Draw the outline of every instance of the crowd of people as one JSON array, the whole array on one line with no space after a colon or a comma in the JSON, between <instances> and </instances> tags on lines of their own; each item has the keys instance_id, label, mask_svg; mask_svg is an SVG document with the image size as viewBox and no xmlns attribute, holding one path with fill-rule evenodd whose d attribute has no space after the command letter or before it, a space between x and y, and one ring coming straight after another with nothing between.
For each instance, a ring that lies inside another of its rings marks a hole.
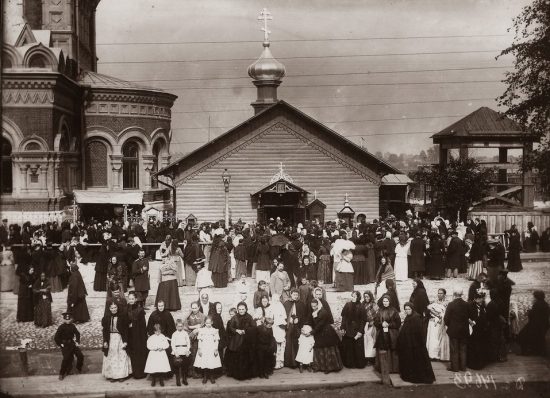
<instances>
[{"instance_id":1,"label":"crowd of people","mask_svg":"<svg viewBox=\"0 0 550 398\"><path fill-rule=\"evenodd\" d=\"M516 338L525 354L543 354L550 313L543 291L536 291L526 326L520 332L517 309L509 303L513 284L507 273L521 271L520 250L550 249L548 229L539 238L533 225L523 237L513 225L507 232L508 262L502 240L489 238L484 220L470 220L465 224L452 224L440 217L430 220L410 214L405 220L391 218L351 226L338 222L289 225L279 218L264 225L238 222L225 230L219 223L191 226L156 223L125 225L119 221L73 225L53 223L41 226L3 227L2 288L18 294L17 320L43 327L51 325L51 293L67 289L67 312L54 340L62 349L64 359L59 378L65 378L73 356L77 356L77 371L82 367L78 330L73 323L89 321L85 287L78 264L95 263L94 290L107 292L105 315L102 320L104 357L102 373L111 382L150 375L154 384L164 385L167 376L176 375L176 385L187 384L188 377L202 377L203 383L213 382L222 374L241 380L258 377L267 378L277 369L287 367L326 373L372 365L384 375L398 372L405 381L431 384L435 379L430 360L450 361L449 370L481 369L490 362L505 361L511 342ZM430 302L422 280L460 277L473 280L466 301L458 288L449 303L445 289L438 289L436 301ZM161 260L154 310L146 321L150 260ZM215 289L224 287L235 282L239 295L226 317L220 302L211 302ZM181 310L180 286L195 286L200 297L190 304L188 317L175 320L170 311ZM343 309L339 326L326 299L326 289L352 293ZM400 307L396 284L411 280L414 289L409 301ZM248 298L248 278L254 278L259 289ZM361 294L355 286L373 286ZM25 244L12 252L10 246L19 243ZM145 247L144 242L158 244Z\"/></svg>"}]
</instances>

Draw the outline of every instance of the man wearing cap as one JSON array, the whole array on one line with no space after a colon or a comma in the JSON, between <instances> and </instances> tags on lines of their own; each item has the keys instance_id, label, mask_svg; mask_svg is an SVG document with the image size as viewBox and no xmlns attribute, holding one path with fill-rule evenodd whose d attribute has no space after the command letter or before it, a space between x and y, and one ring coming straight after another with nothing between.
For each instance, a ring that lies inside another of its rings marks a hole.
<instances>
[{"instance_id":1,"label":"man wearing cap","mask_svg":"<svg viewBox=\"0 0 550 398\"><path fill-rule=\"evenodd\" d=\"M470 308L469 304L462 299L463 293L462 289L456 288L453 294L454 300L448 306L444 316L444 322L447 327L447 333L449 337L450 351L450 366L448 370L455 372L466 370L467 340L469 336L469 322Z\"/></svg>"},{"instance_id":2,"label":"man wearing cap","mask_svg":"<svg viewBox=\"0 0 550 398\"><path fill-rule=\"evenodd\" d=\"M132 274L134 281L134 287L135 291L138 295L137 299L142 303L143 307L145 307L146 300L148 296L148 291L150 290L149 269L149 262L147 258L145 258L145 248L139 248L138 255L138 259L133 262L132 267Z\"/></svg>"},{"instance_id":3,"label":"man wearing cap","mask_svg":"<svg viewBox=\"0 0 550 398\"><path fill-rule=\"evenodd\" d=\"M458 231L454 230L451 233L451 239L447 251L447 277L451 277L451 273L454 278L458 277L458 270L461 266L463 259L464 253L462 241L458 236Z\"/></svg>"},{"instance_id":4,"label":"man wearing cap","mask_svg":"<svg viewBox=\"0 0 550 398\"><path fill-rule=\"evenodd\" d=\"M77 328L72 322L72 316L70 312L66 312L62 314L63 318L63 323L58 328L54 337L55 343L61 348L63 357L59 375L59 380L63 380L66 375L68 375L72 367L73 355L77 358L76 368L79 373L82 372L84 357L80 349L80 334Z\"/></svg>"}]
</instances>

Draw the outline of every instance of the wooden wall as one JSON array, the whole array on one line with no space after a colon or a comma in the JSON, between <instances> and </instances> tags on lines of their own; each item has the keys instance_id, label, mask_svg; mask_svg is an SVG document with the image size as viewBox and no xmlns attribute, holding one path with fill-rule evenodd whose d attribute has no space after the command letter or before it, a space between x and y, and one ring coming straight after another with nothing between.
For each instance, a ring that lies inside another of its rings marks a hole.
<instances>
[{"instance_id":1,"label":"wooden wall","mask_svg":"<svg viewBox=\"0 0 550 398\"><path fill-rule=\"evenodd\" d=\"M520 233L527 229L527 224L530 220L535 225L540 235L550 224L550 212L534 211L485 211L482 210L470 212L469 217L472 218L478 218L486 220L488 228L488 233L502 233L514 224L516 225Z\"/></svg>"},{"instance_id":2,"label":"wooden wall","mask_svg":"<svg viewBox=\"0 0 550 398\"><path fill-rule=\"evenodd\" d=\"M343 208L345 193L348 193L351 206L357 214L364 213L369 221L379 216L379 186L363 177L340 162L336 161L286 129L272 129L241 149L223 158L189 179L181 180L177 184L177 216L183 219L191 213L197 217L199 223L206 221L217 221L224 218L224 188L221 176L226 167L231 175L229 199L230 217L235 223L240 217L244 222L256 221L257 212L250 195L269 185L272 176L279 170L279 162L283 163L285 171L293 178L295 184L309 192L308 201L313 201L314 190L317 190L317 198L326 204L325 221L337 218L337 212Z\"/></svg>"}]
</instances>

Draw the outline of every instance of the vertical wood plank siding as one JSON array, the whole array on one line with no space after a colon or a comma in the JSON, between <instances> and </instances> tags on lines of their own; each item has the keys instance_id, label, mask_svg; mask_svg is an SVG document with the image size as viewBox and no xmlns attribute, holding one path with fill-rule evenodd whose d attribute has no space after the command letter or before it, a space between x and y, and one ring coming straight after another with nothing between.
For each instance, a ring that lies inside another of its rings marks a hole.
<instances>
[{"instance_id":1,"label":"vertical wood plank siding","mask_svg":"<svg viewBox=\"0 0 550 398\"><path fill-rule=\"evenodd\" d=\"M535 225L540 235L550 224L550 213L538 211L480 211L474 211L470 213L470 218L478 218L486 220L489 233L502 233L513 225L515 224L520 232L527 230L527 224L530 220Z\"/></svg>"},{"instance_id":2,"label":"vertical wood plank siding","mask_svg":"<svg viewBox=\"0 0 550 398\"><path fill-rule=\"evenodd\" d=\"M191 214L195 215L199 222L221 220L224 216L224 188L221 176L226 167L231 175L229 198L230 217L235 223L239 218L246 222L256 221L257 211L250 195L267 186L282 161L286 173L292 177L295 184L308 191L308 202L313 201L314 191L317 190L317 198L326 204L325 220L335 219L343 206L345 192L349 195L351 206L357 214L364 213L369 221L379 216L379 186L341 164L282 128L270 131L254 142L189 179L177 183L177 215L182 219Z\"/></svg>"}]
</instances>

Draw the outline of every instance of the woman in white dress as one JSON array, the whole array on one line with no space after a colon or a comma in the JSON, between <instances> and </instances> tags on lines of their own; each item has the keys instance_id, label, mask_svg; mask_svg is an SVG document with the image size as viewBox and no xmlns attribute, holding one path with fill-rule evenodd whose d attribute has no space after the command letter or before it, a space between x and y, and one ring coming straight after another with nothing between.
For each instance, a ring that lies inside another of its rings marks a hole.
<instances>
[{"instance_id":1,"label":"woman in white dress","mask_svg":"<svg viewBox=\"0 0 550 398\"><path fill-rule=\"evenodd\" d=\"M408 255L410 247L411 238L407 239L405 234L401 234L398 242L395 248L395 253L396 255L395 260L395 264L394 268L396 281L406 281L408 278Z\"/></svg>"},{"instance_id":2,"label":"woman in white dress","mask_svg":"<svg viewBox=\"0 0 550 398\"><path fill-rule=\"evenodd\" d=\"M427 348L429 357L433 360L450 361L450 351L449 338L446 332L446 327L443 321L448 302L444 299L446 298L446 293L445 289L441 288L438 291L438 299L427 307L430 312L430 319L428 325L426 346Z\"/></svg>"},{"instance_id":3,"label":"woman in white dress","mask_svg":"<svg viewBox=\"0 0 550 398\"><path fill-rule=\"evenodd\" d=\"M212 318L209 316L205 318L204 326L198 329L197 339L198 341L198 349L194 364L195 367L203 370L203 378L202 383L206 384L208 377L213 385L215 382L215 375L217 369L221 368L221 361L218 349L220 338L218 329L212 327Z\"/></svg>"},{"instance_id":4,"label":"woman in white dress","mask_svg":"<svg viewBox=\"0 0 550 398\"><path fill-rule=\"evenodd\" d=\"M275 369L279 369L283 368L284 364L284 355L286 347L286 332L287 318L286 311L283 304L280 301L280 297L275 295L272 299L271 307L272 313L272 318L274 322L273 327L273 335L277 343L277 347Z\"/></svg>"},{"instance_id":5,"label":"woman in white dress","mask_svg":"<svg viewBox=\"0 0 550 398\"><path fill-rule=\"evenodd\" d=\"M110 312L102 318L103 340L103 352L104 354L102 366L102 375L110 381L124 381L132 372L131 359L127 354L126 349L128 338L129 323L127 318L124 313L119 313L119 309L117 304L113 302L109 308Z\"/></svg>"},{"instance_id":6,"label":"woman in white dress","mask_svg":"<svg viewBox=\"0 0 550 398\"><path fill-rule=\"evenodd\" d=\"M144 372L150 374L152 378L151 386L155 386L156 381L159 380L161 386L164 386L163 374L171 371L170 363L166 351L170 345L167 337L161 333L161 325L157 323L154 326L154 334L149 337L147 341L147 347L149 351L145 367Z\"/></svg>"}]
</instances>

